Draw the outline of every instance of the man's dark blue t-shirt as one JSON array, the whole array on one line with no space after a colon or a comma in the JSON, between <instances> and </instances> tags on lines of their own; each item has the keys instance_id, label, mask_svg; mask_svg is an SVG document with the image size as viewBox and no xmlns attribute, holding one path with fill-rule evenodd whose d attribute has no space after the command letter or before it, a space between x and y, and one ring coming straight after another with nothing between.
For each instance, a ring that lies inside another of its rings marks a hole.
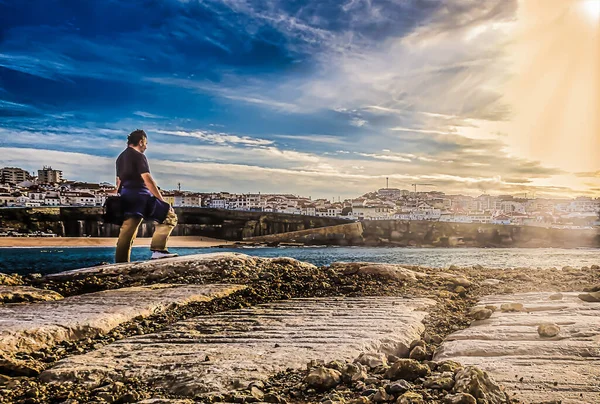
<instances>
[{"instance_id":1,"label":"man's dark blue t-shirt","mask_svg":"<svg viewBox=\"0 0 600 404\"><path fill-rule=\"evenodd\" d=\"M146 187L141 175L145 173L149 173L150 171L148 162L144 154L139 152L131 147L127 147L119 156L116 161L116 173L121 181L123 187L136 189L145 188Z\"/></svg>"}]
</instances>

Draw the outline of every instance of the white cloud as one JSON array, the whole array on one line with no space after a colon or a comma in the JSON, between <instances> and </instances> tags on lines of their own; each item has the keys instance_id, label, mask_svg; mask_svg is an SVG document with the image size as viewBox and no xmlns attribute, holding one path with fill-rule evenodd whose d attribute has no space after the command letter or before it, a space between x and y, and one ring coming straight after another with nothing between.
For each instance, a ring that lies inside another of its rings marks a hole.
<instances>
[{"instance_id":1,"label":"white cloud","mask_svg":"<svg viewBox=\"0 0 600 404\"><path fill-rule=\"evenodd\" d=\"M234 135L225 133L221 133L204 131L186 131L180 130L176 131L166 130L155 130L158 133L174 136L194 138L210 143L217 144L238 144L254 146L265 146L273 144L273 141L265 139Z\"/></svg>"},{"instance_id":2,"label":"white cloud","mask_svg":"<svg viewBox=\"0 0 600 404\"><path fill-rule=\"evenodd\" d=\"M152 119L163 119L166 117L158 115L157 115L142 111L136 111L132 114L145 118Z\"/></svg>"}]
</instances>

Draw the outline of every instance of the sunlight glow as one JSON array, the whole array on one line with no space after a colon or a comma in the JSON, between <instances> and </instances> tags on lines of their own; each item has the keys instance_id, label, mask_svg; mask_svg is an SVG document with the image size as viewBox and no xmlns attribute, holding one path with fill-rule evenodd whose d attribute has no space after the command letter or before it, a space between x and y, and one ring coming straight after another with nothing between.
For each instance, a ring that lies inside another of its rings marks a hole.
<instances>
[{"instance_id":1,"label":"sunlight glow","mask_svg":"<svg viewBox=\"0 0 600 404\"><path fill-rule=\"evenodd\" d=\"M600 22L600 0L582 0L580 5L581 9L586 15L588 17L594 22Z\"/></svg>"}]
</instances>

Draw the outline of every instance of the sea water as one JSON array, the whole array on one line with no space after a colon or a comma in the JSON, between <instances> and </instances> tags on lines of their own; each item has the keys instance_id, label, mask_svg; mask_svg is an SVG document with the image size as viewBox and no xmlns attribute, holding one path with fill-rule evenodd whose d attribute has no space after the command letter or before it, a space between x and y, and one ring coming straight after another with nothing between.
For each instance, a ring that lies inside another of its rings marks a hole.
<instances>
[{"instance_id":1,"label":"sea water","mask_svg":"<svg viewBox=\"0 0 600 404\"><path fill-rule=\"evenodd\" d=\"M544 268L570 266L576 267L600 265L600 249L567 249L545 248L528 249L520 248L405 248L398 247L388 248L353 247L282 247L278 248L169 248L174 252L183 255L223 252L237 252L260 257L291 257L320 266L342 261L347 262L358 261L405 264L437 267L481 265L485 267L502 268L513 267L540 267ZM0 272L25 274L38 272L44 274L114 262L114 248L104 247L70 247L68 248L0 248ZM150 258L150 250L146 247L135 247L132 251L132 261L146 260Z\"/></svg>"}]
</instances>

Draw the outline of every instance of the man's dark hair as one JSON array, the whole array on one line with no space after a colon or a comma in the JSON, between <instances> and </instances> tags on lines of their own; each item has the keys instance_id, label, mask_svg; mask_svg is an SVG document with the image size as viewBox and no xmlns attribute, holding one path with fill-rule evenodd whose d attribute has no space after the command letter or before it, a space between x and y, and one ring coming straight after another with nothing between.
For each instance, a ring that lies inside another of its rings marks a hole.
<instances>
[{"instance_id":1,"label":"man's dark hair","mask_svg":"<svg viewBox=\"0 0 600 404\"><path fill-rule=\"evenodd\" d=\"M130 145L138 145L140 141L144 138L147 138L147 134L143 131L145 130L137 129L132 132L129 135L127 140L127 144Z\"/></svg>"}]
</instances>

